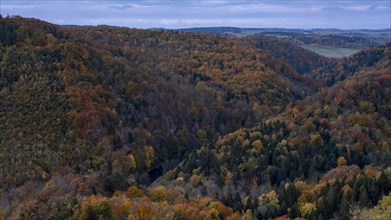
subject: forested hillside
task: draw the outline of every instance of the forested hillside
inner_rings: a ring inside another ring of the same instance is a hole
[[[285,112],[252,129],[241,129],[218,139],[213,147],[204,147],[192,154],[168,176],[181,177],[191,180],[197,177],[205,177],[209,182],[202,183],[201,192],[206,193],[214,187],[218,198],[236,210],[250,209],[260,218],[268,218],[286,214],[292,217],[321,218],[329,219],[335,214],[348,219],[350,204],[358,204],[362,207],[374,206],[383,195],[387,195],[390,190],[389,174],[391,162],[390,144],[391,140],[390,119],[391,75],[390,68],[390,45],[376,49],[384,52],[383,58],[379,60],[376,68],[362,68],[361,71],[345,80],[304,99],[289,107]],[[260,203],[264,206],[258,206],[259,195],[265,196]],[[356,56],[349,59],[352,60],[364,57]],[[271,192],[275,198],[270,201]],[[307,180],[306,184],[297,180]]]
[[[368,36],[364,35],[357,34],[357,36],[347,36],[331,34],[326,34],[322,35],[315,36],[307,35],[298,35],[291,39],[292,42],[308,44],[313,44],[329,46],[338,47],[354,48],[359,49],[372,47],[378,45],[379,45],[379,43],[375,41],[375,39]]]
[[[2,136],[6,146],[3,163],[7,163],[2,174],[6,177],[12,170],[26,168],[26,174],[21,169],[18,175],[9,175],[13,186],[23,183],[25,177],[32,174],[39,179],[51,172],[55,165],[45,163],[55,163],[59,166],[68,165],[84,171],[95,167],[108,166],[111,159],[100,157],[108,152],[117,151],[127,154],[131,151],[137,163],[136,171],[145,172],[155,165],[171,159],[177,159],[188,150],[198,146],[200,142],[211,142],[220,134],[225,134],[244,126],[251,126],[276,112],[282,112],[287,104],[309,93],[305,80],[288,65],[268,57],[262,52],[236,42],[204,35],[158,31],[131,30],[123,28],[62,28],[35,20],[15,19],[2,19],[3,28],[9,31],[3,40],[2,57]],[[42,148],[42,160],[33,165],[22,163],[23,154],[28,157],[32,156],[28,149]],[[146,149],[157,156],[149,161]],[[94,161],[86,156],[96,156],[103,160]],[[30,172],[32,167],[37,168],[36,172]],[[17,37],[8,38],[9,34]],[[253,109],[260,108],[262,112]]]
[[[366,70],[370,69],[383,69],[387,70],[390,66],[389,62],[390,56],[390,43],[388,43],[387,46],[381,46],[368,49],[369,50],[362,51],[350,57],[342,59],[338,61],[325,66],[317,70],[313,71],[313,77],[318,81],[326,83],[327,86],[331,86],[340,81],[347,79],[352,76],[361,73]]]
[[[332,63],[332,59],[324,57],[295,45],[288,42],[284,40],[280,40],[276,37],[268,37],[260,35],[255,35],[247,38],[246,40],[253,44],[257,47],[283,60],[288,63],[294,67],[296,71],[303,74],[308,73],[328,64]]]
[[[363,214],[376,213],[382,215],[378,207],[387,206],[388,196],[379,206],[373,207],[391,191],[391,99],[391,44],[373,48],[343,60],[332,60],[301,49],[286,42],[281,44],[273,38],[253,37],[242,39],[197,33],[184,33],[162,30],[144,30],[113,27],[62,27],[34,19],[7,17],[0,20],[0,219],[215,219],[292,218],[327,219],[337,215],[345,220],[358,213],[353,206],[370,208]]]

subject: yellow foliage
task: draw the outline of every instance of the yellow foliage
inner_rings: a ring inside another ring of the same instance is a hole
[[[321,146],[323,145],[323,140],[320,135],[316,133],[317,134],[312,134],[311,137],[311,143],[312,145]]]
[[[211,209],[209,213],[210,219],[217,219],[215,220],[220,219],[219,216],[220,213],[215,209],[213,209],[215,208]]]
[[[361,101],[359,104],[360,110],[366,113],[371,113],[375,111],[376,109],[373,103],[366,101]]]
[[[268,204],[271,205],[275,206],[279,206],[279,201],[278,196],[274,190],[273,190],[266,194],[262,194],[258,199],[259,204],[264,205]]]
[[[112,166],[113,172],[122,173],[123,171],[123,169],[122,164],[120,160],[115,160],[112,162]]]
[[[224,141],[220,139],[218,139],[215,144],[215,146],[217,149],[222,147],[224,143]]]
[[[201,177],[199,175],[195,174],[191,176],[189,182],[191,184],[194,186],[200,182],[201,181]]]
[[[348,165],[347,164],[347,163],[346,159],[342,156],[340,156],[337,160],[337,166],[340,167]]]
[[[130,171],[133,173],[136,169],[137,166],[136,161],[133,155],[131,154],[128,155],[128,159],[130,166]]]
[[[79,213],[78,214],[78,219],[82,220],[85,219],[104,219],[106,220],[113,219],[113,213],[111,205],[108,200],[109,199],[105,198],[95,197],[94,195],[90,197],[85,197],[82,203],[82,205]]]
[[[290,218],[285,215],[286,216],[282,216],[274,218],[274,220],[290,220]]]
[[[245,213],[242,218],[244,220],[252,220],[253,218],[252,219],[252,214],[250,209],[247,209]]]
[[[149,169],[151,168],[155,158],[154,150],[152,146],[146,146],[145,148],[144,146],[145,156],[145,162],[144,160],[145,166],[148,170]]]
[[[227,217],[227,220],[241,220],[240,216],[237,212],[232,215]]]
[[[125,194],[127,197],[132,199],[133,198],[139,197],[143,197],[144,195],[142,191],[137,187],[136,186],[132,186],[128,188]]]
[[[144,220],[155,219],[151,211],[151,206],[150,208],[146,202],[142,202],[137,208],[136,213],[136,219]]]
[[[262,133],[258,131],[256,132],[254,132],[250,133],[250,138],[251,140],[255,140],[261,138],[262,137]]]
[[[305,190],[310,189],[310,187],[306,182],[302,181],[297,181],[295,184],[295,188],[301,192]]]
[[[150,195],[151,199],[158,202],[162,202],[166,200],[167,193],[167,189],[165,187],[161,186],[157,187],[150,192]]]
[[[353,210],[353,215],[351,219],[356,220],[364,220],[368,219],[375,220],[380,220],[391,219],[391,192],[388,196],[384,196],[378,205],[377,205],[371,209],[365,209]]]
[[[348,193],[348,192],[352,190],[352,188],[347,184],[342,187],[342,191],[344,195]]]
[[[328,182],[324,181],[322,182],[321,182],[315,186],[314,187],[312,191],[316,194],[320,194],[321,193],[321,189],[322,190],[326,187],[327,183]]]
[[[114,215],[116,219],[120,218],[122,219],[126,219],[126,218],[130,213],[131,209],[133,205],[131,201],[127,198],[123,196],[121,197],[114,197],[110,200],[113,205],[114,209]]]
[[[267,194],[266,195],[267,198],[269,202],[273,202],[278,203],[278,197],[275,191],[273,190]]]
[[[304,204],[304,205],[300,207],[300,211],[302,215],[302,216],[306,217],[310,215],[310,214],[316,210],[316,206],[312,203],[308,203]]]
[[[301,195],[299,196],[298,201],[298,205],[301,206],[305,205],[307,203],[313,202],[315,200],[315,196],[312,191],[306,191],[308,190],[304,191],[303,191]]]
[[[232,182],[233,178],[233,174],[229,171],[228,170],[225,178],[225,184],[227,184],[228,185],[234,183]]]
[[[251,142],[247,139],[242,142],[242,147],[247,147],[250,143]]]
[[[375,178],[380,172],[379,168],[371,167],[366,167],[364,170],[364,175],[369,178]]]
[[[260,140],[256,140],[252,143],[252,147],[258,151],[262,149],[263,145],[261,141]]]

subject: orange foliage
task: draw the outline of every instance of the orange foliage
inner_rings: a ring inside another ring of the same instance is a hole
[[[364,171],[364,175],[369,178],[375,178],[381,171],[378,167],[374,167],[368,166],[366,167],[365,167]]]

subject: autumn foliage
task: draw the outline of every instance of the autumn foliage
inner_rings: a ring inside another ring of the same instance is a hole
[[[391,71],[391,44],[370,48],[345,59],[331,60],[307,51],[280,39],[258,36],[239,38],[164,30],[144,30],[102,26],[92,27],[64,27],[37,20],[18,17],[0,17],[0,219],[277,219],[348,219],[371,215],[387,218],[391,185]],[[336,43],[347,40],[336,37]],[[328,40],[332,36],[318,36]]]

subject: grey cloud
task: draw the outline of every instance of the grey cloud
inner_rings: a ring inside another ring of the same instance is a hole
[[[228,26],[251,27],[319,28],[381,28],[390,27],[390,1],[358,1],[294,0],[289,1],[285,0],[278,1],[262,0],[221,0],[217,1],[211,0],[148,0],[82,1],[72,0],[68,1],[62,0],[44,1],[38,0],[21,3],[8,0],[0,0],[2,4],[1,13],[6,14],[40,18],[51,22],[63,24],[86,24],[90,25],[103,24],[126,26],[139,28],[162,27],[170,28],[200,26]]]
[[[138,5],[134,4],[113,4],[115,5],[110,5],[109,8],[121,10],[125,10],[131,8],[138,7]]]

